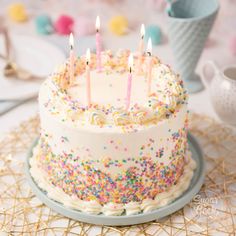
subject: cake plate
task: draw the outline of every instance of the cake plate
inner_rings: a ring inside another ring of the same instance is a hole
[[[37,184],[32,177],[30,173],[30,166],[29,161],[32,156],[32,151],[33,147],[37,144],[38,138],[34,143],[27,157],[26,164],[26,174],[27,178],[32,190],[39,199],[45,204],[52,209],[60,214],[78,221],[99,225],[120,226],[139,224],[155,220],[158,220],[175,212],[184,207],[197,194],[201,187],[204,181],[204,172],[205,166],[202,152],[200,147],[194,136],[189,133],[188,138],[189,147],[192,153],[192,157],[196,162],[197,166],[194,172],[189,188],[179,197],[172,202],[165,206],[151,212],[145,213],[141,213],[137,215],[131,215],[129,216],[125,215],[117,216],[93,215],[87,214],[74,209],[69,208],[58,202],[53,200],[48,197],[46,192],[39,188]]]

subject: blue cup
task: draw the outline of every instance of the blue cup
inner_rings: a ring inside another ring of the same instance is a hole
[[[196,67],[206,42],[208,36],[211,30],[217,14],[219,8],[219,4],[217,0],[177,0],[176,2],[172,3],[171,8],[169,11],[168,20],[168,32],[170,44],[172,49],[176,68],[178,73],[180,73],[181,76],[189,93],[197,92],[203,89],[203,85],[201,81],[199,76],[195,72]]]

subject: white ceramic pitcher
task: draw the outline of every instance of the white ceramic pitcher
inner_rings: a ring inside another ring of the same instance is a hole
[[[225,66],[221,71],[216,64],[212,61],[207,61],[203,68],[203,75],[202,80],[206,88],[208,88],[210,91],[211,100],[214,108],[220,119],[227,123],[232,125],[236,125],[236,65]],[[214,73],[208,74],[210,68]]]

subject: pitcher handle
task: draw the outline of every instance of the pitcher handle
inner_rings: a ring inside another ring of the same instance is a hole
[[[204,64],[202,71],[203,73],[202,81],[205,87],[208,88],[211,82],[215,75],[219,73],[219,71],[218,67],[214,61],[210,60],[208,61]],[[207,73],[207,69],[209,69],[210,67],[213,71],[213,72],[210,76],[209,73]]]

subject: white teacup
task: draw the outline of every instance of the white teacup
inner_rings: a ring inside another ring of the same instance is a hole
[[[210,91],[211,100],[214,108],[220,119],[227,123],[232,125],[236,125],[236,65],[230,65],[223,68],[221,71],[218,67],[213,61],[207,61],[203,68],[203,75],[202,80],[206,88],[208,88]],[[209,74],[209,70],[210,68],[212,73]]]

